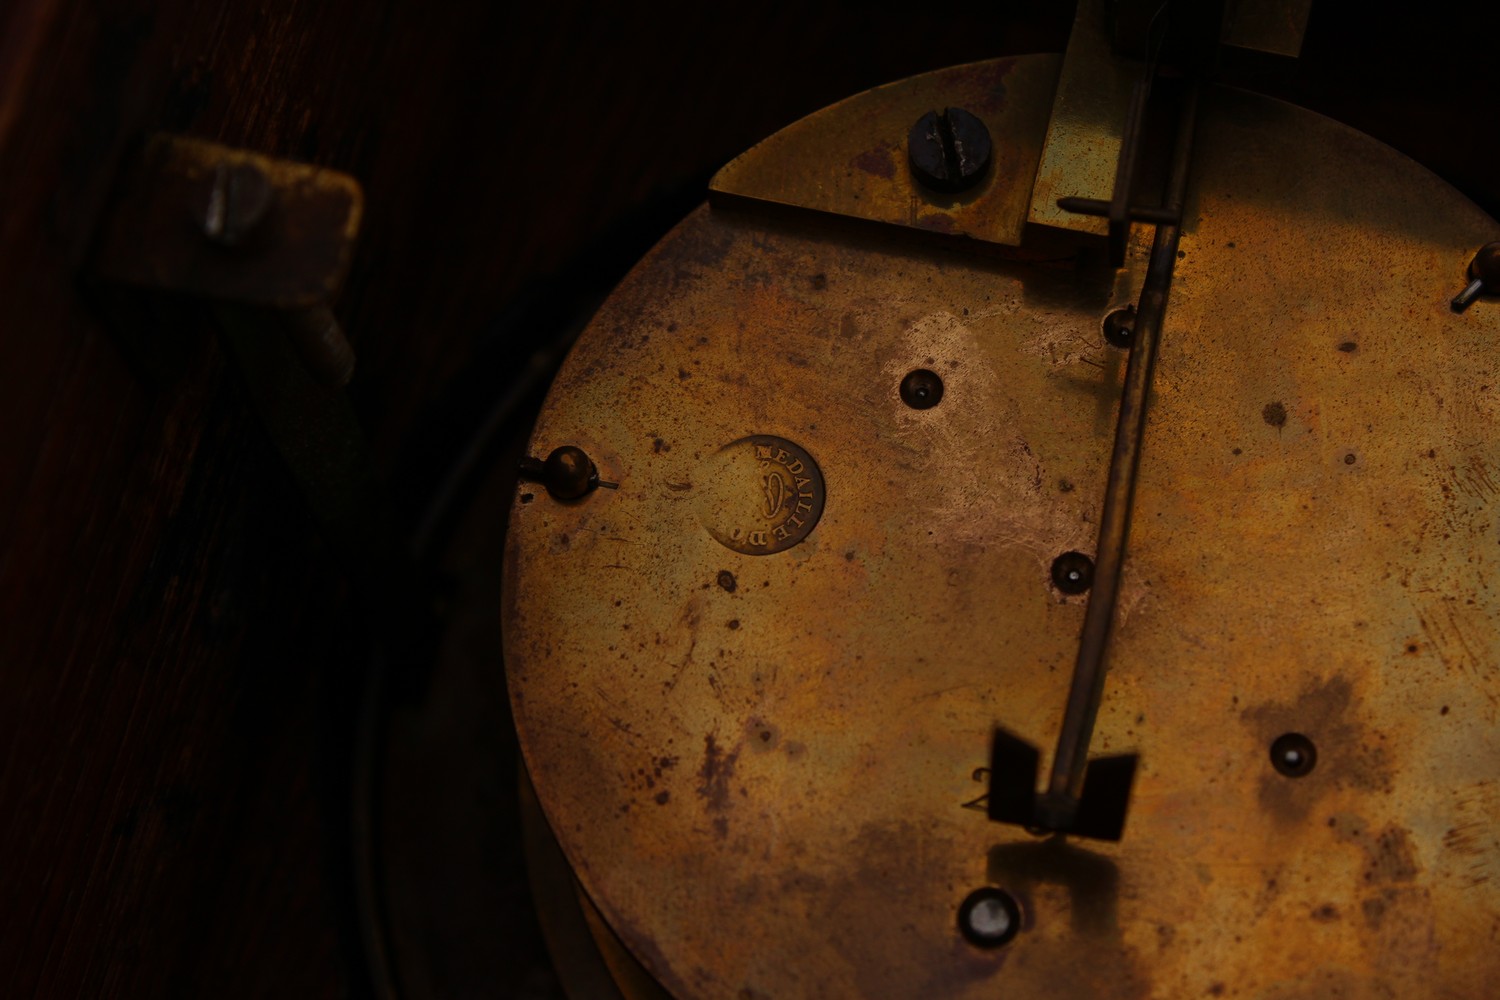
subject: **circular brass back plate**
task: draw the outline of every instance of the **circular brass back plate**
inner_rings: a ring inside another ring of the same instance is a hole
[[[672,992],[683,997],[1474,997],[1500,972],[1500,854],[1493,820],[1500,809],[1500,641],[1493,578],[1500,471],[1500,305],[1483,301],[1459,317],[1446,304],[1494,223],[1426,171],[1365,137],[1295,108],[1230,92],[1206,95],[1184,236],[1164,332],[1096,752],[1139,752],[1142,765],[1121,843],[1047,841],[986,819],[984,769],[996,725],[1049,749],[1060,720],[1086,597],[1060,595],[1049,576],[1059,553],[1092,551],[1125,353],[1102,340],[1100,320],[1138,292],[1144,255],[1119,274],[1089,275],[1063,263],[968,257],[869,233],[706,208],[690,216],[642,262],[597,315],[557,380],[536,430],[533,453],[578,444],[619,487],[566,505],[540,496],[513,509],[503,625],[514,714],[539,799],[581,883],[623,941]],[[757,463],[725,473],[728,443],[790,441],[822,471],[822,517],[774,553],[726,545],[718,505],[786,513]],[[982,885],[1004,887],[1022,908],[1022,933],[995,951],[968,944],[955,924],[960,903]],[[1269,747],[1288,732],[1316,745],[1316,767],[1294,778],[1272,767]],[[898,385],[915,368],[936,371],[945,386],[940,405],[920,411],[902,403]]]

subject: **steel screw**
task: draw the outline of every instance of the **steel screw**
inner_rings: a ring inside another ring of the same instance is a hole
[[[1009,943],[1020,931],[1022,922],[1020,906],[1010,894],[998,888],[986,887],[973,891],[961,904],[958,913],[958,921],[961,934],[973,945],[983,948],[996,948]]]
[[[252,164],[220,162],[215,169],[201,221],[204,234],[212,242],[225,247],[240,246],[266,218],[274,200],[275,192],[270,181],[261,170]]]
[[[928,112],[913,125],[908,138],[909,158],[914,175],[925,185],[935,190],[949,193],[962,191],[974,185],[984,175],[992,156],[992,141],[988,129],[980,119],[962,108],[945,108],[941,113]]]
[[[1491,242],[1480,249],[1471,262],[1467,271],[1470,282],[1450,303],[1454,312],[1462,312],[1477,298],[1482,294],[1494,295],[1500,292],[1500,242]]]

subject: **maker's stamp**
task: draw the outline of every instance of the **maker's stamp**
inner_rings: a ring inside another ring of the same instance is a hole
[[[701,507],[702,520],[715,539],[731,549],[745,554],[766,555],[786,550],[805,539],[817,523],[824,509],[825,491],[823,476],[815,461],[803,448],[784,438],[768,435],[752,435],[728,444],[714,456]]]

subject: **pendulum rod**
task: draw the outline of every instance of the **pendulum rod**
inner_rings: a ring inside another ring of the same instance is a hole
[[[1096,556],[1096,569],[1086,611],[1076,662],[1047,791],[1038,802],[1039,826],[1066,830],[1075,820],[1083,787],[1089,748],[1104,687],[1107,651],[1116,608],[1160,332],[1173,275],[1181,227],[1178,220],[1157,227],[1139,303],[1104,498]],[[1196,118],[1197,86],[1191,86],[1184,100],[1176,135],[1164,207],[1167,217],[1181,220]]]

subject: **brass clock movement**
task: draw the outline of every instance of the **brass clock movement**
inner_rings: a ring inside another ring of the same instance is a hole
[[[609,979],[622,994],[697,997],[1481,997],[1500,976],[1500,604],[1496,509],[1500,480],[1500,259],[1497,223],[1426,169],[1370,138],[1306,110],[1216,83],[1202,27],[1176,9],[1131,29],[1085,2],[1067,54],[1000,59],[933,72],[858,95],[787,127],[722,169],[704,205],[662,240],[602,306],[551,387],[510,517],[503,616],[508,686],[534,799],[537,852],[556,851]],[[1215,42],[1247,26],[1214,23]]]

